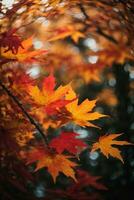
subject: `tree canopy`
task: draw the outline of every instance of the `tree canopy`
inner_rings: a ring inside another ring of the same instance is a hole
[[[134,139],[133,131],[134,127],[134,38],[134,0],[128,0],[14,0],[10,1],[2,0],[0,4],[0,137],[0,171],[0,195],[2,200],[47,200],[103,200],[130,199],[133,191],[134,177],[133,169],[134,163],[133,143]]]

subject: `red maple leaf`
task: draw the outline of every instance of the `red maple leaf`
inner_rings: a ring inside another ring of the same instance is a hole
[[[63,98],[64,99],[57,100],[51,103],[45,107],[45,110],[48,115],[52,115],[57,114],[59,109],[64,107],[68,104],[75,100],[76,99],[70,100],[66,100]],[[53,92],[56,85],[55,76],[54,78],[53,74],[52,72],[49,76],[44,79],[42,85],[43,91],[49,91],[47,92],[51,93]]]
[[[44,90],[46,90],[50,92],[53,92],[56,85],[55,76],[54,78],[53,73],[49,73],[51,74],[49,76],[44,78],[42,84],[43,91]]]
[[[74,101],[75,99],[70,100],[60,99],[62,100],[58,100],[56,101],[51,103],[47,106],[45,108],[46,113],[50,116],[53,115],[58,115],[59,111],[63,108],[68,104]]]
[[[84,200],[97,200],[101,199],[101,197],[97,191],[95,192],[94,190],[89,192],[88,192],[83,188],[91,186],[92,187],[95,189],[100,190],[107,190],[107,189],[102,183],[98,182],[101,177],[93,176],[87,172],[82,170],[77,170],[77,182],[74,182],[69,186],[65,189],[64,190],[60,189],[53,190],[49,189],[47,190],[48,192],[48,194],[46,198],[48,200],[54,199],[58,200],[59,198],[71,200],[77,200],[75,199]]]
[[[24,48],[21,43],[21,41],[19,37],[15,34],[16,30],[17,29],[11,29],[7,31],[2,34],[1,33],[0,43],[0,47],[7,48],[4,52],[10,51],[11,50],[13,54],[17,54],[19,47]]]
[[[102,178],[99,176],[93,176],[87,172],[83,170],[77,170],[77,181],[78,179],[77,183],[76,183],[72,186],[78,188],[76,189],[81,188],[83,188],[88,186],[92,186],[94,188],[98,190],[107,190],[107,187],[102,184],[103,183],[97,182]]]
[[[74,132],[62,132],[61,135],[56,138],[52,139],[50,143],[50,147],[55,149],[58,153],[62,153],[65,149],[66,150],[71,153],[74,154],[75,154],[81,149],[85,148],[87,146],[86,143],[85,143],[81,140],[75,137],[79,135],[78,134]]]

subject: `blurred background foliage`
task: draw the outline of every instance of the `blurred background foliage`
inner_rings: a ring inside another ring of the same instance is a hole
[[[96,110],[102,113],[109,115],[110,117],[95,121],[102,129],[88,128],[82,128],[73,124],[69,124],[65,129],[72,130],[79,133],[79,138],[84,138],[90,146],[101,135],[108,133],[124,133],[121,137],[121,139],[134,143],[134,61],[133,57],[134,51],[134,2],[127,0],[102,0],[98,1],[86,0],[62,0],[64,1],[56,0],[31,0],[9,1],[3,0],[0,4],[1,8],[0,21],[1,33],[14,28],[17,30],[17,34],[21,36],[23,40],[32,36],[32,41],[33,47],[30,47],[31,50],[45,49],[49,52],[37,60],[33,59],[28,62],[24,60],[21,61],[21,57],[16,61],[12,63],[3,63],[6,55],[2,55],[1,62],[3,65],[0,72],[1,80],[6,81],[5,77],[11,72],[11,74],[20,74],[24,72],[37,81],[41,80],[43,76],[53,71],[58,81],[58,85],[63,84],[68,84],[71,80],[73,86],[79,95],[80,102],[87,98],[92,99],[98,98]],[[123,164],[119,161],[110,157],[108,160],[99,152],[89,153],[88,149],[81,153],[79,162],[82,168],[88,171],[93,175],[102,177],[102,182],[108,187],[108,191],[100,192],[100,199],[113,200],[128,200],[133,198],[134,182],[134,154],[133,145],[127,148],[124,148],[122,152],[125,164]],[[57,188],[64,188],[69,184],[67,178],[61,175],[57,180],[56,186],[50,180],[50,176],[43,170],[34,175],[37,176],[34,185],[29,182],[28,187],[33,196],[22,196],[26,194],[5,183],[5,187],[13,196],[14,200],[18,198],[23,199],[47,199],[46,194],[46,188],[56,189]],[[49,127],[48,132],[56,134],[55,128]],[[85,190],[95,192],[89,187]],[[55,196],[52,199],[61,200]],[[93,197],[89,197],[89,199],[96,199]],[[64,126],[60,129],[64,130]]]

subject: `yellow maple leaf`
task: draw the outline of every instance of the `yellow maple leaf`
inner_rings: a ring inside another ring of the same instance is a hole
[[[76,182],[75,173],[73,167],[77,166],[77,164],[69,160],[70,157],[65,155],[59,154],[55,154],[48,151],[42,148],[36,148],[38,149],[34,149],[29,152],[27,159],[28,160],[28,164],[32,163],[37,161],[37,165],[35,171],[36,171],[42,168],[47,167],[48,171],[52,176],[55,183],[57,177],[59,174],[61,172],[67,176],[73,178]]]
[[[33,43],[33,37],[31,37],[23,41],[22,42],[23,49],[22,47],[19,47],[18,52],[17,54],[13,54],[12,51],[9,51],[5,52],[5,48],[2,48],[1,51],[1,55],[6,58],[9,59],[14,59],[20,62],[31,62],[36,59],[35,58],[35,57],[43,53],[45,53],[48,51],[44,50],[33,50],[35,51],[28,50],[32,47]]]
[[[97,100],[93,100],[89,101],[88,99],[84,100],[81,104],[78,105],[78,99],[75,100],[67,105],[66,107],[68,111],[72,114],[72,121],[81,126],[85,127],[86,126],[95,127],[99,128],[98,127],[88,121],[92,121],[98,119],[102,117],[106,117],[107,116],[97,112],[92,112],[92,111],[96,104]],[[69,100],[74,99],[76,98],[76,94],[75,93],[71,88],[68,93],[67,95],[66,93],[66,99]]]
[[[91,151],[92,152],[97,151],[95,150],[100,149],[101,153],[102,152],[108,159],[110,154],[111,156],[116,158],[120,160],[124,163],[123,159],[120,153],[121,153],[120,150],[115,147],[111,146],[114,145],[128,145],[132,144],[126,141],[119,141],[113,140],[116,138],[120,136],[121,135],[123,134],[111,134],[109,135],[105,135],[100,137],[98,142],[94,143]]]

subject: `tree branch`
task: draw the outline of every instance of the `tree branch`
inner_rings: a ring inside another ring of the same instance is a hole
[[[96,32],[107,39],[116,44],[118,44],[117,40],[111,36],[109,35],[108,35],[102,31],[100,27],[97,27],[97,28]],[[83,5],[81,4],[83,3],[80,3],[78,4],[81,11],[85,17],[86,20],[90,20],[90,18],[88,14],[87,14],[85,9]],[[84,31],[86,31],[88,27],[87,23]]]
[[[116,44],[118,44],[117,40],[111,36],[106,34],[107,33],[105,33],[98,27],[96,32],[107,39]]]
[[[38,131],[43,139],[48,148],[50,148],[49,145],[47,137],[44,135],[43,131],[39,125],[31,116],[25,109],[21,102],[18,100],[16,96],[15,97],[13,93],[12,95],[12,93],[0,80],[0,85],[10,98],[16,103],[23,113],[25,115],[32,125],[34,125],[34,126]]]

